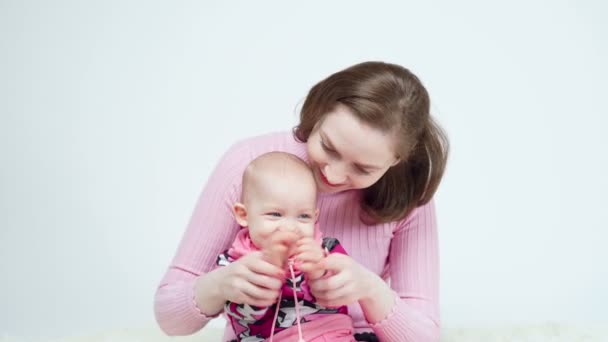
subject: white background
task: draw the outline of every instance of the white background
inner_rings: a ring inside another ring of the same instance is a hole
[[[154,291],[174,253],[200,191],[219,156],[236,140],[266,132],[289,129],[297,123],[297,108],[312,85],[332,72],[365,60],[382,60],[407,66],[423,80],[432,97],[434,114],[450,135],[452,149],[447,174],[436,196],[441,246],[442,320],[447,327],[553,322],[608,322],[608,209],[607,97],[608,81],[608,8],[603,1],[512,1],[495,4],[487,1],[403,2],[311,1],[304,3],[236,1],[0,1],[0,334],[58,336],[127,327],[155,326],[152,307]]]

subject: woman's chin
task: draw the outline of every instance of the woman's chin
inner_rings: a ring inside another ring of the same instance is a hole
[[[319,191],[323,193],[327,193],[329,194],[341,192],[349,189],[348,188],[343,186],[341,186],[333,187],[325,184],[321,184],[319,187]]]

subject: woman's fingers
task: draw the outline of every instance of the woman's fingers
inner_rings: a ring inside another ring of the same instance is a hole
[[[341,297],[337,297],[329,299],[317,299],[317,303],[322,306],[329,308],[340,307],[338,306],[348,305],[356,301],[350,296],[339,296]]]
[[[333,282],[331,280],[336,276],[325,279],[319,279],[315,290],[311,288],[314,295],[319,304],[328,307],[347,305],[355,301],[354,294],[354,286],[348,281],[337,280]],[[318,290],[318,288],[327,288],[327,290]],[[333,286],[333,284],[338,284],[337,286]]]
[[[247,268],[254,273],[264,275],[271,277],[282,279],[284,277],[284,273],[283,269],[279,267],[275,264],[265,260],[263,252],[253,252],[247,256]]]
[[[362,281],[368,276],[362,270],[362,266],[357,263],[351,258],[345,255],[339,254],[331,254],[325,258],[321,263],[322,267],[330,272],[331,276],[311,281],[309,285],[313,294],[319,303],[321,305],[330,307],[350,304],[358,300],[364,291]]]
[[[251,272],[246,278],[249,282],[259,287],[264,288],[275,291],[278,291],[282,286],[283,282],[275,277],[270,277],[262,274],[258,274]]]
[[[334,275],[327,278],[319,279],[311,283],[310,287],[315,293],[324,294],[330,291],[337,289],[344,288],[351,280],[346,273],[338,273]]]
[[[309,262],[304,262],[300,264],[299,263],[298,269],[306,273],[314,271],[321,270],[317,264]]]
[[[226,267],[226,276],[223,281],[223,287],[226,299],[232,302],[239,303],[244,303],[256,306],[267,306],[273,304],[277,298],[284,279],[285,272],[276,266],[265,260],[262,252],[253,252],[243,257]]]
[[[252,302],[258,303],[262,302],[271,304],[275,302],[278,296],[278,291],[276,291],[260,287],[244,280],[240,286],[242,292],[252,300]]]
[[[353,267],[353,263],[352,258],[343,254],[334,253],[327,256],[322,263],[324,268],[335,273],[339,273],[346,269],[350,269]]]

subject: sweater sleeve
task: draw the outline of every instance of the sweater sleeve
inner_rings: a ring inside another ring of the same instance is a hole
[[[430,202],[416,209],[396,227],[389,252],[390,282],[391,287],[396,294],[396,301],[391,313],[383,320],[371,325],[380,341],[409,341],[424,342],[439,341],[440,337],[439,302],[439,263],[437,229],[434,201]]]
[[[214,269],[218,255],[228,249],[239,229],[238,225],[233,217],[232,206],[239,199],[241,190],[242,174],[246,166],[252,158],[246,144],[240,143],[231,147],[224,155],[210,176],[198,199],[188,225],[172,262],[169,266],[156,291],[154,303],[155,317],[161,329],[168,335],[187,335],[192,334],[204,327],[212,317],[207,316],[198,309],[194,297],[194,287],[198,277]]]

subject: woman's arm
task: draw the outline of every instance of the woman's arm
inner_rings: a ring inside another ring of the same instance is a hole
[[[418,208],[399,225],[392,240],[389,257],[390,267],[390,282],[392,290],[377,282],[374,298],[383,298],[377,302],[369,301],[360,302],[366,317],[371,318],[372,327],[381,341],[440,341],[439,294],[439,255],[435,208],[433,200],[427,204]],[[386,310],[390,292],[393,298],[390,311],[379,321],[374,313]]]
[[[311,281],[310,286],[315,297],[320,305],[333,307],[348,304],[358,301],[367,320],[381,341],[395,342],[420,341],[439,341],[440,331],[439,325],[438,276],[439,267],[438,262],[437,234],[434,204],[430,203],[416,209],[409,217],[399,224],[394,234],[389,252],[390,272],[391,277],[390,286],[379,277],[347,255],[333,254],[326,257],[321,266],[335,274],[330,277]]]
[[[210,282],[205,283],[202,279],[214,269],[217,256],[229,247],[239,228],[232,215],[232,205],[239,199],[242,173],[251,157],[246,145],[241,143],[230,148],[220,161],[211,175],[198,200],[175,256],[157,289],[154,308],[157,321],[161,329],[169,335],[184,335],[191,334],[199,330],[215,315],[222,309],[212,302],[201,311],[194,296],[205,292],[205,288],[210,291],[209,295],[216,292]],[[200,298],[201,303],[206,298]]]

